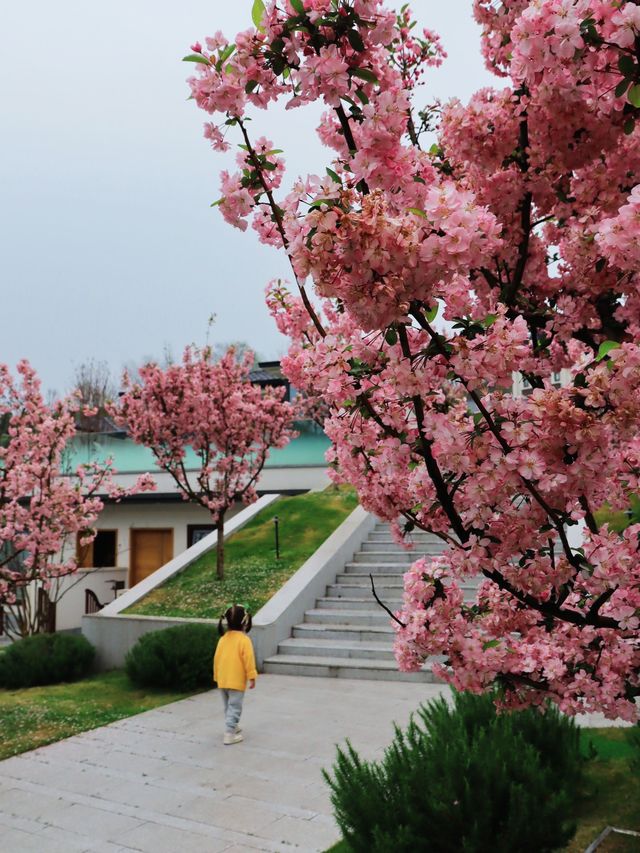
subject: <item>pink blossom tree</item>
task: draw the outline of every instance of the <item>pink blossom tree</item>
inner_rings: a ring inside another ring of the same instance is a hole
[[[214,149],[224,152],[237,132],[239,170],[223,172],[219,210],[229,223],[244,230],[250,222],[262,242],[287,252],[298,293],[291,295],[281,282],[268,288],[268,301],[279,327],[293,342],[283,366],[294,384],[332,406],[326,425],[336,477],[354,484],[363,506],[395,524],[398,538],[417,528],[433,532],[451,546],[443,557],[418,560],[405,577],[404,608],[397,616],[396,656],[402,669],[416,669],[431,654],[447,656],[439,670],[455,687],[479,692],[499,683],[508,707],[540,703],[549,697],[569,714],[593,709],[631,720],[637,717],[635,699],[640,692],[640,525],[632,524],[620,535],[597,521],[598,507],[626,508],[640,485],[640,128],[640,5],[629,0],[475,0],[486,63],[502,80],[497,88],[483,88],[465,105],[455,100],[438,109],[414,104],[423,73],[445,57],[435,34],[417,30],[406,5],[397,15],[377,0],[254,0],[253,26],[230,42],[220,33],[192,46],[195,73],[189,82],[195,104],[211,115],[204,132]],[[289,110],[318,100],[327,107],[317,133],[333,155],[325,175],[300,178],[282,192],[284,162],[272,141],[253,135],[247,114],[284,98]],[[484,578],[473,603],[464,602],[462,583],[479,574]],[[531,384],[532,394],[517,399],[510,390],[517,371]],[[568,387],[556,388],[549,377],[562,369],[572,376]],[[436,123],[436,142],[425,149],[422,142]],[[323,305],[312,302],[306,289],[309,280]],[[583,526],[582,545],[572,534]]]
[[[254,354],[247,350],[239,360],[233,346],[217,361],[212,361],[210,349],[186,347],[181,363],[162,368],[152,362],[139,369],[140,382],[134,383],[125,374],[124,393],[112,411],[118,422],[127,428],[133,440],[151,449],[159,467],[171,475],[184,500],[195,502],[209,511],[217,529],[217,577],[224,578],[224,521],[226,512],[237,500],[249,504],[257,499],[256,484],[272,447],[284,447],[294,434],[291,428],[295,407],[282,400],[286,389],[269,387],[262,390],[248,380]],[[197,456],[198,470],[190,471],[186,463],[189,448]]]
[[[4,628],[10,635],[23,637],[44,630],[42,609],[38,606],[41,591],[46,592],[46,600],[55,604],[65,592],[61,580],[78,571],[77,546],[89,544],[95,537],[94,525],[103,507],[102,494],[117,500],[126,494],[155,487],[149,476],[140,478],[132,489],[126,491],[115,485],[111,460],[82,465],[73,472],[66,470],[65,456],[69,443],[76,434],[76,417],[80,404],[75,396],[47,405],[43,399],[39,379],[27,361],[21,361],[17,367],[18,379],[14,379],[6,365],[0,365],[0,606],[7,617]]]

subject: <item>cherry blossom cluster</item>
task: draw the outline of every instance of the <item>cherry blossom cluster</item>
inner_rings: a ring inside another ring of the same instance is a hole
[[[17,378],[13,377],[7,365],[0,365],[0,423],[2,434],[0,445],[0,604],[14,617],[6,623],[8,630],[22,636],[40,631],[37,608],[33,606],[37,589],[43,588],[54,602],[59,595],[59,579],[77,571],[76,544],[87,545],[95,538],[95,523],[103,507],[103,496],[117,501],[126,495],[156,487],[149,476],[141,477],[133,488],[125,490],[117,486],[113,478],[114,470],[110,461],[81,465],[74,471],[66,470],[65,455],[76,432],[77,399],[69,398],[49,405],[44,401],[38,376],[28,362],[22,361],[16,366]]]
[[[505,706],[518,707],[550,698],[571,714],[587,709],[636,720],[640,680],[640,529],[636,523],[618,535],[603,521],[603,508],[626,510],[638,489],[640,470],[640,290],[638,277],[640,137],[636,124],[640,103],[638,4],[616,0],[475,0],[486,64],[503,79],[499,88],[483,88],[466,105],[455,100],[435,110],[416,104],[430,67],[445,58],[436,36],[426,30],[418,40],[409,8],[394,13],[374,0],[289,0],[254,4],[254,26],[231,44],[218,35],[205,51],[196,51],[197,75],[189,82],[197,105],[219,116],[218,133],[237,133],[245,166],[222,190],[237,208],[230,221],[242,228],[251,215],[260,240],[287,252],[295,289],[274,281],[266,297],[277,326],[292,342],[283,366],[293,384],[328,407],[325,429],[332,442],[328,457],[333,478],[353,484],[364,507],[393,523],[396,537],[410,549],[413,529],[431,531],[450,546],[438,560],[419,559],[405,579],[405,604],[396,617],[396,656],[402,668],[416,668],[430,655],[445,655],[441,673],[459,688],[480,691],[499,683]],[[284,98],[289,108],[317,100],[327,109],[317,135],[330,151],[326,174],[304,176],[288,184],[269,142],[251,139],[246,110]],[[468,580],[483,577],[475,602],[468,601]],[[514,398],[511,379],[519,372],[527,394]],[[425,149],[423,135],[437,124],[436,143]],[[225,78],[217,67],[223,51]]]
[[[262,389],[249,381],[249,372],[255,358],[249,350],[240,358],[232,347],[217,361],[213,361],[210,349],[186,347],[181,362],[163,368],[151,362],[139,369],[139,381],[134,381],[125,374],[123,381],[124,392],[110,411],[116,421],[127,429],[133,440],[151,449],[158,466],[170,474],[184,500],[196,502],[208,510],[218,528],[218,576],[223,577],[222,531],[226,511],[238,500],[248,505],[257,499],[256,484],[271,449],[284,447],[294,435],[292,424],[296,412],[293,405],[283,400],[285,389],[272,387]],[[189,454],[196,455],[197,465],[189,460]]]

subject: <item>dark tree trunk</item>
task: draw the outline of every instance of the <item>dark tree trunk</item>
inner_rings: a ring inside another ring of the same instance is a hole
[[[224,580],[224,514],[221,514],[218,518],[216,523],[217,533],[216,564],[217,576],[218,580]]]

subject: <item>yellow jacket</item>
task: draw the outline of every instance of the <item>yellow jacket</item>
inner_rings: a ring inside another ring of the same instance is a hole
[[[219,688],[245,691],[247,681],[257,677],[257,672],[253,647],[250,639],[244,632],[231,630],[222,636],[218,642],[214,656],[213,677]]]

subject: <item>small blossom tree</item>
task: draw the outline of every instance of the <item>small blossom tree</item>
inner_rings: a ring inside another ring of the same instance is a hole
[[[421,75],[445,56],[434,33],[417,31],[407,5],[396,15],[378,0],[254,0],[253,25],[230,42],[220,33],[191,47],[196,74],[189,81],[194,103],[212,116],[204,131],[215,150],[225,151],[234,132],[240,137],[239,170],[222,172],[220,210],[228,223],[245,230],[250,220],[261,241],[287,252],[299,292],[294,296],[277,283],[267,297],[279,327],[293,339],[284,367],[294,384],[332,406],[326,425],[337,476],[354,484],[364,506],[391,522],[434,532],[452,547],[444,557],[419,560],[405,578],[405,607],[397,616],[397,658],[402,669],[414,669],[430,654],[447,656],[439,671],[458,688],[481,691],[498,682],[510,707],[553,700],[570,714],[590,709],[635,720],[640,686],[640,524],[631,524],[621,536],[597,521],[597,509],[606,502],[623,509],[640,486],[640,130],[640,5],[629,0],[474,0],[487,65],[502,79],[501,88],[480,90],[466,106],[455,100],[435,111],[414,104]],[[280,193],[285,163],[271,141],[251,135],[247,114],[284,98],[289,109],[320,100],[327,108],[317,135],[334,153],[325,175],[304,177]],[[479,573],[485,578],[472,605],[464,601],[461,584]],[[512,373],[521,372],[533,390],[527,398],[513,398]],[[556,388],[549,377],[563,368],[572,376],[568,387]],[[438,123],[437,142],[424,150],[424,133]],[[322,310],[308,298],[308,279],[324,302]],[[577,524],[585,527],[582,545],[570,536]]]
[[[152,363],[139,369],[139,382],[133,384],[125,374],[124,389],[117,407],[112,410],[118,422],[125,426],[135,441],[151,449],[159,467],[171,475],[184,500],[195,502],[209,511],[217,529],[217,577],[224,578],[224,521],[226,512],[237,500],[249,504],[257,499],[255,486],[272,447],[284,447],[292,436],[293,405],[283,401],[285,389],[267,388],[263,391],[248,380],[254,355],[247,350],[239,361],[232,347],[217,361],[212,361],[210,350],[186,347],[181,363],[163,369]],[[186,462],[189,449],[197,456],[198,470],[190,471]]]
[[[50,404],[44,402],[37,374],[25,360],[17,365],[18,380],[14,379],[6,365],[0,365],[0,604],[7,617],[4,621],[5,630],[12,636],[26,636],[43,630],[42,612],[38,605],[40,589],[45,592],[49,601],[55,603],[64,593],[63,580],[78,570],[76,547],[89,544],[95,537],[94,525],[104,505],[100,495],[105,494],[116,500],[132,492],[155,487],[150,477],[141,477],[133,488],[126,492],[118,487],[112,479],[114,472],[110,461],[81,465],[73,473],[65,469],[65,453],[76,432],[76,416],[80,403],[73,397]]]

